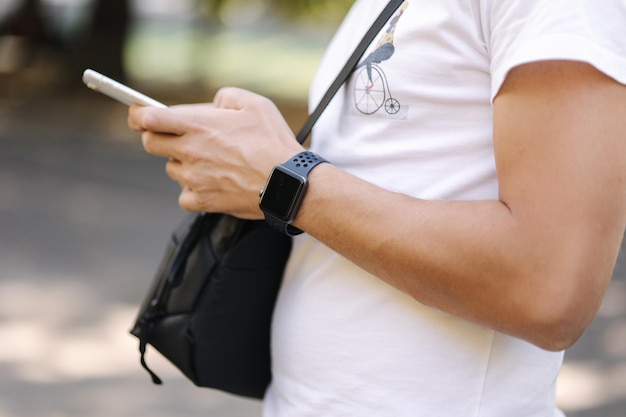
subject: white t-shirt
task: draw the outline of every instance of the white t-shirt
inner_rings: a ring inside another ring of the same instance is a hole
[[[498,188],[492,144],[492,102],[509,70],[520,64],[549,58],[586,61],[622,83],[626,83],[626,0],[409,0],[364,56],[365,65],[359,68],[330,104],[315,129],[311,149],[348,172],[387,189],[426,199],[498,199]],[[422,305],[356,266],[307,235],[297,237],[275,312],[272,338],[273,381],[267,393],[264,410],[266,417],[332,416],[377,417],[553,417],[562,415],[555,405],[555,383],[562,361],[562,353],[546,352],[526,342],[465,321]],[[311,103],[315,105],[387,1],[379,0],[357,0],[331,44],[312,87]]]

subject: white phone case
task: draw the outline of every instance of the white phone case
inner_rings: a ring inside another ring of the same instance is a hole
[[[83,74],[83,82],[91,89],[106,95],[126,105],[137,104],[148,106],[165,108],[166,105],[151,98],[135,90],[91,69],[86,69]]]

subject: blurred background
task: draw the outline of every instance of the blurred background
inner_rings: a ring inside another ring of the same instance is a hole
[[[127,333],[162,253],[167,237],[181,216],[176,202],[178,187],[166,178],[161,160],[143,154],[137,135],[126,130],[126,107],[85,88],[80,79],[83,69],[90,67],[131,85],[167,104],[210,100],[216,88],[227,84],[247,88],[274,99],[294,130],[305,120],[308,87],[326,45],[352,1],[345,0],[0,0],[0,417],[131,416],[260,416],[260,403],[193,386],[154,351],[149,351],[148,361],[166,383],[155,387],[139,364],[136,340]],[[559,383],[559,403],[570,417],[624,417],[626,413],[626,262],[621,258],[598,317],[577,345],[568,352]]]

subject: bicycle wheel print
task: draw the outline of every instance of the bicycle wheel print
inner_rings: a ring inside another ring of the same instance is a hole
[[[354,96],[356,107],[361,113],[369,115],[375,113],[384,105],[386,97],[386,88],[384,75],[380,69],[375,66],[371,66],[371,83],[369,78],[367,68],[362,68],[356,78],[356,84],[354,90]]]

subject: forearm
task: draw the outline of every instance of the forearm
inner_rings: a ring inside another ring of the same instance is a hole
[[[558,61],[525,65],[512,70],[494,102],[493,142],[500,198],[489,201],[426,201],[380,189],[326,163],[311,171],[310,187],[294,224],[381,279],[427,305],[554,350],[571,345],[594,317],[612,272],[626,222],[626,157],[625,133],[626,88],[585,64]],[[239,89],[226,89],[219,92],[213,105],[180,106],[167,109],[131,108],[129,125],[140,132],[147,152],[168,158],[167,173],[182,186],[181,207],[194,211],[223,212],[246,218],[261,218],[257,192],[264,185],[271,167],[302,150],[275,106],[269,100]]]
[[[424,201],[381,189],[351,176],[335,167],[323,164],[313,172],[309,190],[296,224],[322,242],[369,272],[423,303],[471,321],[533,342],[547,348],[562,348],[544,339],[546,335],[558,338],[555,322],[571,304],[558,302],[562,298],[573,298],[579,289],[568,274],[581,267],[577,259],[553,259],[580,255],[527,227],[522,219],[516,218],[506,205],[499,201]],[[576,326],[585,328],[588,315],[584,315]],[[597,306],[585,306],[594,312]],[[599,295],[604,288],[596,288]]]
[[[548,349],[562,349],[572,344],[595,316],[612,273],[626,222],[626,200],[623,187],[626,180],[624,111],[626,104],[626,88],[587,64],[553,61],[520,66],[511,71],[494,102],[494,151],[498,176],[499,198],[491,201],[425,201],[382,190],[355,178],[330,165],[323,165],[315,170],[297,225],[358,265],[423,303],[499,331],[516,336]]]

